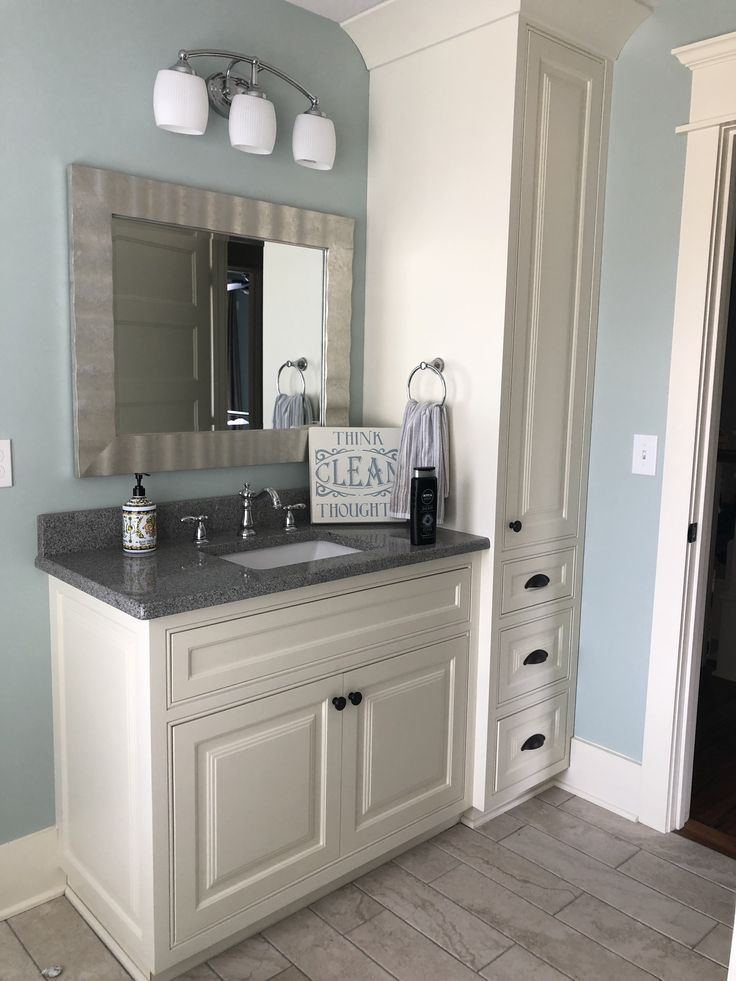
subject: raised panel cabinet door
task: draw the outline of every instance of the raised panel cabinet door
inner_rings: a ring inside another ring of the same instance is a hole
[[[605,62],[530,31],[523,146],[516,296],[512,349],[505,501],[502,514],[504,548],[544,543],[578,535],[584,462],[588,363],[592,327],[595,322],[595,254],[602,112],[605,83]]]
[[[339,806],[341,715],[330,702],[340,687],[339,681],[327,679],[172,727],[174,943],[179,943],[213,925],[236,915],[270,894],[336,859],[339,853]]]
[[[464,787],[468,639],[465,635],[350,672],[345,675],[345,693],[348,701],[343,720],[343,762],[341,851],[345,855],[407,826],[463,797]]]

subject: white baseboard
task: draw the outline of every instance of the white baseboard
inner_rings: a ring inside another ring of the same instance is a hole
[[[63,894],[66,886],[66,877],[59,866],[57,832],[56,827],[50,827],[34,834],[0,845],[0,921],[8,918]]]
[[[569,768],[557,776],[554,782],[560,787],[582,798],[605,808],[631,820],[638,820],[641,800],[641,765],[612,751],[574,737],[571,744],[571,758]]]

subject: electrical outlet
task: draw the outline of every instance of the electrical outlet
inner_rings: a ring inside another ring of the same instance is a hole
[[[0,439],[0,487],[11,487],[13,483],[12,472],[11,439]]]
[[[635,434],[633,444],[632,473],[637,474],[651,476],[655,476],[656,472],[657,452],[657,447],[658,437],[655,435],[645,435]]]

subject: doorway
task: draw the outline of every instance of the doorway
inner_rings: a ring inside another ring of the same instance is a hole
[[[706,592],[701,646],[689,817],[682,829],[682,834],[736,858],[736,682],[736,277],[732,271],[720,397],[720,411],[716,438],[710,448],[711,464],[715,473],[711,506],[712,519],[707,574],[701,586]]]

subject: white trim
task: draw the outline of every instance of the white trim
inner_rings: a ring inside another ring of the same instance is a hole
[[[67,887],[64,894],[70,903],[101,940],[134,981],[149,981],[150,975],[142,971],[138,966],[126,953],[113,937],[71,888]]]
[[[7,843],[0,846],[0,921],[4,920],[64,894],[66,878],[60,867],[56,826]]]
[[[612,751],[575,737],[572,741],[570,767],[556,778],[554,783],[565,790],[633,821],[638,820],[640,812],[642,768],[639,763]]]
[[[713,447],[720,405],[720,383],[733,242],[733,174],[736,131],[730,123],[720,123],[688,132],[668,408],[642,766],[641,821],[664,832],[681,826],[688,817],[704,610],[714,474]],[[694,66],[691,122],[736,115],[736,33],[677,50],[677,58]],[[697,543],[686,544],[687,525],[694,520],[700,525]]]
[[[555,0],[554,4],[546,0],[455,0],[449,5],[446,0],[389,0],[341,22],[341,26],[352,39],[361,53],[368,69],[372,70],[509,16],[522,16],[606,58],[616,59],[629,37],[652,13],[659,0],[644,3],[639,0]]]
[[[725,60],[733,59],[736,55],[736,32],[710,38],[673,49],[672,54],[685,66],[691,69],[696,69]]]

